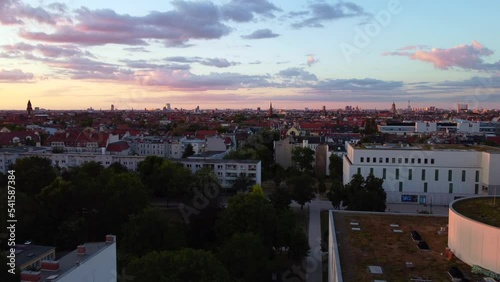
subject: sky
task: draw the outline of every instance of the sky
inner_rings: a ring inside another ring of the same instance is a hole
[[[336,109],[349,105],[367,109],[388,109],[394,101],[398,108],[406,108],[409,102],[414,109],[435,106],[442,108],[455,108],[458,101],[469,104],[469,108],[487,109],[500,108],[500,38],[499,1],[361,0],[346,1],[320,0],[299,1],[281,0],[168,1],[146,0],[137,1],[99,0],[0,0],[0,109],[25,109],[29,99],[35,107],[55,110],[68,109],[110,109],[112,104],[118,109],[146,109],[163,108],[167,102],[174,108],[192,109],[199,105],[201,109],[250,108],[267,108],[271,102],[274,108],[285,109],[321,108]]]

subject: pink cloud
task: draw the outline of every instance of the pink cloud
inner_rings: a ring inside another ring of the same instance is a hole
[[[469,45],[461,45],[446,49],[440,48],[434,48],[428,51],[426,50],[417,50],[414,52],[386,52],[381,54],[385,56],[406,56],[413,60],[417,60],[432,63],[435,68],[442,69],[458,68],[474,70],[483,70],[487,71],[492,70],[500,70],[500,61],[495,63],[485,63],[483,59],[485,57],[491,56],[494,52],[494,51],[485,47],[481,43],[474,41]],[[412,50],[409,48],[399,49],[402,50]]]
[[[6,70],[2,69],[0,72],[0,82],[12,82],[29,81],[34,79],[34,75],[31,73],[26,73],[21,70],[17,69],[11,70]]]
[[[48,8],[56,11],[54,13],[43,7],[33,7],[29,5],[25,4],[18,0],[0,0],[0,23],[7,25],[15,25],[24,24],[26,20],[32,20],[37,22],[47,24],[54,25],[58,22],[63,21],[67,22],[67,19],[65,19],[65,11],[60,9],[66,7],[62,4],[57,5],[51,4]]]
[[[82,8],[76,11],[76,24],[70,24],[58,25],[54,33],[36,32],[23,29],[18,34],[23,38],[32,40],[56,43],[72,43],[86,45],[122,44],[127,45],[147,45],[149,40],[162,40],[166,46],[186,47],[190,46],[187,42],[191,39],[217,39],[230,33],[231,29],[222,23],[217,6],[209,2],[199,2],[173,1],[174,10],[164,12],[152,12],[144,16],[131,16],[127,14],[118,14],[114,11],[109,9],[91,10],[87,8]]]
[[[318,62],[320,61],[316,59],[315,60],[314,55],[310,54],[309,54],[307,59],[307,64],[309,67]]]

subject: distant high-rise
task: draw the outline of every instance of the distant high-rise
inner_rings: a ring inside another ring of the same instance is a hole
[[[273,110],[272,103],[270,103],[269,114],[269,116],[272,116],[273,114]]]
[[[324,114],[326,114],[326,106],[323,106],[322,109]]]
[[[112,103],[111,107],[111,111],[114,111],[115,109],[114,105]]]
[[[32,105],[30,101],[30,99],[27,104],[27,113],[28,115],[32,115],[33,111]]]
[[[170,103],[166,103],[166,109],[167,111],[171,111],[172,109],[171,108],[171,104]]]

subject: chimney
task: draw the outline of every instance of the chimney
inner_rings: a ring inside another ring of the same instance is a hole
[[[106,235],[106,243],[109,243],[110,244],[115,242],[116,240],[116,236],[114,235]]]
[[[59,261],[41,261],[41,270],[44,271],[58,271],[59,269]]]
[[[41,272],[39,271],[22,271],[20,276],[21,280],[21,281],[32,282],[37,282],[41,281]]]
[[[77,248],[77,255],[86,255],[86,247],[83,245],[79,245]]]

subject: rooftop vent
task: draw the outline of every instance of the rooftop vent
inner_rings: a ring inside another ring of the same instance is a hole
[[[86,247],[83,245],[79,245],[77,248],[77,255],[86,255]]]

